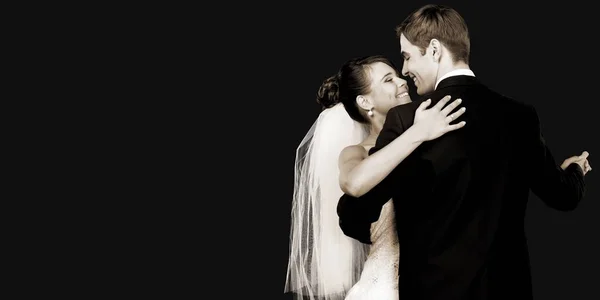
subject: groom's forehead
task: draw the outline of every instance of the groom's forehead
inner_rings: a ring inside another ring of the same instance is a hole
[[[409,55],[411,51],[414,51],[414,49],[412,49],[417,47],[408,41],[404,35],[401,35],[400,40],[400,46],[402,55]]]
[[[419,50],[417,49],[410,49],[406,48],[401,50],[401,54],[403,58],[409,58],[413,55],[415,55],[419,54]]]

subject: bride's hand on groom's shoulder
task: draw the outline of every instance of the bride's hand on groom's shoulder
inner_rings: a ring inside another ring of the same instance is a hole
[[[573,156],[566,159],[564,161],[561,165],[561,167],[564,171],[570,164],[575,163],[579,165],[583,171],[584,176],[588,172],[592,170],[592,169],[587,158],[588,158],[589,154],[587,151],[583,151],[582,155],[577,156]]]
[[[443,98],[434,106],[428,109],[427,107],[431,104],[431,99],[422,102],[415,112],[414,123],[418,127],[420,132],[424,135],[424,140],[427,141],[435,139],[450,131],[459,129],[465,126],[466,122],[463,121],[455,124],[450,124],[463,114],[467,108],[463,107],[455,111],[462,101],[461,99],[458,99],[446,106],[452,97],[448,95]]]

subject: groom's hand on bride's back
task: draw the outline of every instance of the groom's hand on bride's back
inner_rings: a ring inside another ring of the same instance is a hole
[[[570,165],[574,163],[578,165],[581,169],[582,171],[585,176],[588,172],[592,170],[592,169],[587,158],[588,158],[589,154],[586,150],[581,155],[577,156],[573,156],[568,158],[561,164],[561,168],[564,170]]]

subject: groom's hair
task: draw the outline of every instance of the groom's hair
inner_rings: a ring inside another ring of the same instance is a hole
[[[462,61],[468,64],[470,52],[470,40],[467,26],[465,21],[457,11],[447,6],[430,4],[418,9],[409,15],[401,24],[396,27],[396,34],[398,38],[403,34],[410,43],[420,48],[421,54],[425,55],[425,50],[432,39],[438,39],[450,52],[454,62]]]

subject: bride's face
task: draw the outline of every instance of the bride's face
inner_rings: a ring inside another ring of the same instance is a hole
[[[370,79],[371,77],[370,93],[366,95],[371,101],[374,107],[374,110],[385,116],[392,107],[411,102],[408,92],[408,86],[406,81],[398,76],[397,72],[387,64],[380,62],[369,65]]]

